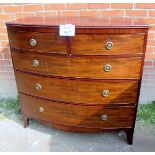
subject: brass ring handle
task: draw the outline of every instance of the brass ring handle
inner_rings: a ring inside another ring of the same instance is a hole
[[[113,46],[113,42],[109,41],[107,41],[105,46],[107,50],[111,50]]]
[[[33,60],[32,63],[33,66],[35,67],[39,66],[39,61],[37,60]]]
[[[109,96],[110,92],[109,90],[103,90],[102,95],[105,97]]]
[[[36,46],[37,42],[36,40],[32,38],[31,40],[30,38],[30,44],[32,47]]]
[[[42,86],[40,84],[36,84],[35,87],[35,88],[37,91],[41,90]]]
[[[110,64],[106,64],[104,67],[104,69],[107,73],[108,72],[112,70],[112,66]]]
[[[101,115],[101,117],[100,117],[102,121],[108,120],[108,116],[106,115]]]
[[[44,112],[44,108],[43,107],[39,107],[38,110],[40,113]]]

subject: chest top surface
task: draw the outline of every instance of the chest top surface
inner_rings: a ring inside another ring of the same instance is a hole
[[[149,28],[149,26],[146,22],[141,19],[129,18],[119,18],[105,17],[107,18],[99,17],[63,17],[59,16],[61,17],[28,17],[19,19],[5,23],[8,25],[14,25],[21,26],[19,25],[30,26],[52,26],[56,27],[60,25],[61,24],[73,24],[77,27],[100,27],[107,28],[105,27],[118,28],[127,28],[125,27],[132,28]]]

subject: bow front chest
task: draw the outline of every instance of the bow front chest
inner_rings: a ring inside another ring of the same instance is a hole
[[[30,18],[26,18],[11,22],[6,23],[7,27],[13,64],[23,117],[24,123],[24,127],[27,127],[30,118],[39,121],[55,128],[67,131],[88,132],[93,132],[117,130],[121,130],[126,132],[128,143],[132,144],[137,107],[138,102],[142,76],[148,30],[149,26],[135,19],[130,19],[75,17],[59,17],[55,18],[47,17],[34,17]],[[75,36],[59,36],[59,24],[75,24]]]

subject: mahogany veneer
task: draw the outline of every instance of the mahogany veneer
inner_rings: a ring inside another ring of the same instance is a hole
[[[135,103],[137,99],[139,82],[138,81],[122,80],[111,80],[97,81],[70,79],[54,78],[39,76],[23,73],[16,71],[16,75],[17,85],[19,92],[23,92],[24,93],[42,97],[49,99],[58,101],[62,102],[82,103],[87,104],[99,104],[101,105],[109,103]],[[110,92],[109,96],[103,97],[102,92],[108,89]],[[40,90],[36,90],[36,86],[38,83],[41,87],[42,88]]]
[[[31,53],[27,51],[18,51],[12,50],[13,60],[14,63],[16,67],[16,69],[25,71],[48,74],[52,76],[71,77],[82,78],[101,79],[106,78],[106,79],[110,78],[117,79],[124,79],[122,78],[131,79],[140,79],[141,65],[142,61],[141,57],[130,57],[118,58],[110,56],[88,57],[73,56],[67,57],[63,55],[45,55],[41,54]],[[112,66],[112,70],[110,72],[106,72],[104,71],[104,67],[106,64],[110,64]],[[34,60],[37,59],[39,63],[39,66],[37,67],[32,66],[32,60]],[[26,53],[28,52],[29,54]],[[22,59],[22,64],[21,62]]]
[[[56,123],[70,126],[71,125],[77,127],[82,127],[105,128],[123,128],[131,126],[134,119],[135,107],[133,106],[112,107],[96,106],[76,105],[74,105],[70,106],[70,104],[60,103],[36,98],[22,94],[20,94],[20,98],[26,114],[33,117],[38,117],[38,119],[47,120],[52,123]],[[101,121],[100,116],[104,113],[105,113],[109,116],[107,121]],[[38,106],[43,107],[44,107],[44,114],[40,113],[38,113]],[[59,116],[64,116],[62,117],[57,117]]]
[[[79,17],[33,17],[31,18],[25,18],[6,23],[7,27],[12,57],[16,79],[23,116],[24,123],[24,127],[27,127],[30,118],[35,119],[50,126],[66,131],[93,132],[117,130],[122,130],[126,132],[128,143],[132,144],[138,102],[142,76],[148,30],[150,27],[141,20],[136,19],[114,18],[101,18]],[[76,30],[75,36],[71,37],[65,37],[59,36],[59,24],[75,24]]]
[[[118,34],[120,35],[114,34],[104,34],[106,35],[98,34],[91,34],[87,35],[83,34],[79,34],[72,38],[71,42],[72,44],[71,48],[72,54],[93,55],[110,55],[129,54],[141,54],[143,50],[143,46],[140,46],[143,44],[144,40],[144,34],[142,33],[138,33],[140,34]],[[107,43],[105,42],[109,39],[113,41],[114,46],[110,51],[106,49],[104,45]]]

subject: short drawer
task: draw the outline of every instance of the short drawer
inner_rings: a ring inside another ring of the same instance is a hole
[[[55,78],[45,77],[34,75],[24,73],[16,72],[16,79],[19,92],[23,92],[27,94],[31,94],[37,96],[63,102],[72,102],[77,103],[96,104],[121,103],[133,103],[137,102],[138,90],[138,88],[139,82],[130,80],[105,80],[93,81],[79,80]]]
[[[96,79],[109,78],[115,79],[122,78],[140,78],[141,63],[142,59],[141,57],[118,58],[114,58],[104,56],[98,57],[77,57],[79,56],[73,57],[62,56],[46,55],[34,54],[27,52],[18,52],[12,51],[13,60],[15,68],[33,72],[42,73],[50,75],[66,77],[88,78]]]
[[[74,37],[72,37],[72,46],[71,50],[73,54],[88,55],[110,55],[129,54],[141,54],[143,53],[144,35],[145,34],[110,34],[104,35],[106,34],[100,35],[102,34],[94,35],[88,34],[90,35],[82,34],[78,34]]]
[[[38,119],[46,121],[53,123],[57,123],[65,125],[81,127],[85,127],[104,128],[115,128],[132,127],[133,122],[135,113],[135,107],[133,106],[115,107],[111,108],[100,106],[94,106],[76,105],[60,103],[50,101],[36,98],[21,94],[20,95],[20,100],[22,107],[22,111],[31,117],[39,118]]]
[[[66,50],[66,41],[65,37],[60,37],[58,34],[54,33],[48,33],[30,32],[19,32],[9,31],[9,36],[10,46],[13,47],[22,49],[26,49],[39,52],[59,53],[67,53]]]

